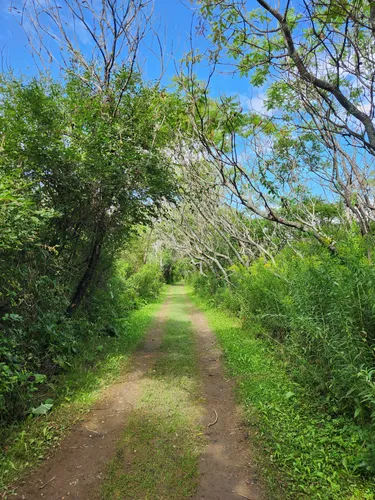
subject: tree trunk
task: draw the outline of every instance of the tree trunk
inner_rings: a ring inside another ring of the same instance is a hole
[[[77,286],[74,294],[72,298],[71,302],[66,311],[67,316],[71,316],[80,305],[87,291],[91,281],[95,273],[100,257],[105,233],[104,230],[98,230],[96,234],[86,270],[84,273]]]

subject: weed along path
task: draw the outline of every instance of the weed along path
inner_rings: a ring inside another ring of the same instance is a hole
[[[221,352],[203,314],[196,309],[187,297],[183,285],[169,287],[165,302],[156,315],[143,343],[134,354],[131,369],[120,382],[108,388],[101,399],[63,441],[58,451],[17,488],[16,498],[34,499],[46,498],[51,500],[72,498],[87,499],[181,500],[186,498],[214,500],[264,499],[249,452],[249,446],[233,396],[233,383],[226,378],[221,363]]]

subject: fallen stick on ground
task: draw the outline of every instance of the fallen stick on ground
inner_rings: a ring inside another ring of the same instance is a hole
[[[251,500],[251,498],[240,493],[233,491],[232,492],[236,494],[237,494],[237,495],[242,497],[243,498],[248,499],[246,500]]]
[[[216,424],[218,420],[218,414],[216,410],[213,410],[215,414],[215,420],[207,425],[207,427],[210,427]]]
[[[40,486],[39,488],[40,490],[42,489],[56,478],[56,476],[53,477],[45,483]]]
[[[92,429],[89,429],[86,425],[85,429],[86,427],[87,431],[94,433],[98,435],[103,435],[103,433],[97,431]]]

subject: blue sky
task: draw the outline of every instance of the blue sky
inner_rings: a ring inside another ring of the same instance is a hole
[[[155,0],[155,26],[162,44],[164,53],[165,69],[163,84],[169,85],[175,72],[175,68],[181,58],[190,48],[189,36],[195,7],[187,0]],[[34,60],[31,54],[27,39],[23,29],[19,24],[19,17],[8,10],[13,0],[0,0],[0,47],[2,71],[12,68],[16,73],[26,75],[35,75],[38,71]],[[260,108],[262,104],[262,90],[252,89],[247,79],[220,74],[214,80],[210,91],[217,96],[223,94],[238,94],[245,107],[250,103],[256,108]],[[152,55],[151,51],[144,48],[141,54],[141,59],[146,79],[156,79],[160,73],[160,64],[156,57]],[[204,50],[206,43],[203,37],[196,37],[194,43],[199,49]],[[202,68],[200,77],[204,75],[204,68]],[[22,0],[18,0],[18,5],[22,4]]]
[[[173,76],[181,58],[190,50],[190,44],[189,37],[193,22],[193,33],[196,22],[193,18],[194,6],[187,0],[155,0],[155,19],[154,26],[157,32],[163,48],[166,68],[162,82],[166,86],[171,85]],[[31,54],[26,35],[19,23],[19,17],[8,11],[12,0],[8,0],[0,0],[0,54],[2,54],[2,71],[11,68],[17,73],[25,75],[34,75],[39,72]],[[224,94],[238,97],[245,111],[251,109],[258,111],[263,111],[264,89],[253,88],[247,78],[225,74],[218,74],[211,82],[210,90],[212,95],[216,97]],[[146,79],[153,80],[160,75],[160,63],[149,48],[143,48],[140,57],[143,67],[143,72]],[[203,36],[196,36],[194,40],[194,46],[202,51],[208,46]],[[81,32],[78,37],[85,46],[85,39],[89,40],[88,36]],[[205,72],[203,67],[198,74],[199,78],[203,78]],[[249,0],[249,4],[254,5],[253,0]],[[13,0],[19,2],[21,5],[23,0]],[[57,74],[56,69],[52,74]]]

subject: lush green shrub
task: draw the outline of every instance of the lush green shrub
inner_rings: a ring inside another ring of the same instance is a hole
[[[169,131],[156,126],[155,113],[162,113],[167,103],[158,88],[144,84],[140,75],[122,66],[113,72],[107,90],[112,97],[109,101],[102,92],[93,93],[90,84],[68,72],[65,79],[55,83],[49,78],[17,80],[12,74],[0,76],[1,113],[0,118],[1,153],[0,158],[0,339],[0,424],[25,417],[40,381],[67,368],[78,351],[83,349],[88,340],[102,334],[115,334],[114,320],[156,295],[160,289],[161,275],[156,267],[142,266],[147,259],[148,247],[139,243],[136,252],[137,266],[129,265],[126,276],[116,277],[119,269],[114,263],[119,251],[130,242],[138,224],[148,224],[159,211],[160,203],[173,196],[175,185],[174,171],[164,153]]]
[[[133,290],[135,295],[137,298],[136,305],[139,305],[139,301],[148,301],[158,296],[161,290],[163,282],[163,274],[158,265],[152,264],[146,264],[136,273],[129,277],[126,283],[126,288]]]
[[[239,313],[244,322],[258,325],[259,334],[266,335],[291,362],[290,367],[298,381],[313,388],[326,403],[327,409],[334,415],[345,412],[364,425],[375,425],[375,268],[367,256],[364,240],[354,232],[346,235],[338,245],[338,255],[333,255],[321,247],[310,243],[300,243],[296,253],[288,247],[277,255],[274,262],[258,259],[248,268],[232,266],[231,271],[232,286],[225,285],[212,273],[207,276],[195,276],[193,280],[195,289],[213,303]],[[375,461],[373,457],[366,461],[366,467],[373,470]],[[367,443],[367,450],[371,453],[371,443]]]
[[[35,322],[29,323],[17,314],[6,314],[2,320],[5,333],[0,339],[0,425],[25,417],[30,411],[31,407],[39,405],[38,388],[53,376],[69,369],[70,363],[78,353],[83,354],[87,342],[105,335],[116,335],[116,321],[127,317],[131,311],[157,297],[163,285],[162,272],[158,266],[149,264],[140,267],[137,271],[120,258],[107,272],[102,274],[93,285],[94,290],[74,317],[66,317],[56,305],[50,304],[50,310],[40,310]]]

